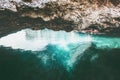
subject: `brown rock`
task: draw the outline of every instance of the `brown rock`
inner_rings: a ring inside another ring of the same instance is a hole
[[[4,0],[6,1],[2,0],[0,1],[1,11],[2,9],[0,17],[2,22],[2,18],[3,19],[7,20],[7,17],[9,14],[6,15],[2,14],[2,12],[6,12],[5,9],[6,9],[11,13],[12,17],[8,17],[12,22],[8,22],[8,23],[13,25],[17,27],[17,26],[21,26],[23,28],[24,25],[24,28],[28,27],[28,26],[32,28],[36,27],[38,29],[44,28],[41,26],[48,25],[45,27],[50,28],[56,30],[60,30],[60,29],[69,31],[72,30],[76,30],[81,31],[87,29],[92,25],[93,26],[97,24],[97,26],[102,26],[100,29],[92,32],[98,33],[101,31],[105,32],[106,28],[111,28],[109,29],[120,27],[120,19],[119,21],[120,15],[120,0],[81,0]],[[26,21],[23,20],[27,18],[31,19]],[[6,24],[2,24],[0,21],[2,27],[3,26]],[[14,21],[13,19],[15,16],[15,22],[12,21]],[[6,17],[3,17],[3,15],[6,16]],[[15,11],[17,12],[14,13],[14,10]],[[11,27],[12,26],[8,27],[11,28]],[[18,24],[20,25],[15,25]],[[111,30],[106,30],[109,31]],[[11,12],[12,10],[13,12]],[[95,28],[97,28],[96,26]]]

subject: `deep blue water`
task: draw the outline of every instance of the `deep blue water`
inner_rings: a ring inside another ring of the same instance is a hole
[[[0,39],[0,46],[1,44],[0,51],[0,80],[120,80],[120,38],[118,37],[99,36],[95,36],[86,34],[82,34],[77,32],[71,31],[73,32],[58,31],[54,31],[46,29],[42,30],[36,30],[36,31],[28,29],[27,29],[11,34]]]

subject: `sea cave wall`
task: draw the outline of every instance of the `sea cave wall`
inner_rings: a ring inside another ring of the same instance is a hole
[[[26,28],[39,29],[47,28],[55,30],[62,30],[69,31],[76,30],[81,32],[90,33],[96,33],[94,34],[100,33],[119,34],[120,28],[120,0],[0,0],[0,36],[2,36],[12,32],[18,31],[18,30]]]

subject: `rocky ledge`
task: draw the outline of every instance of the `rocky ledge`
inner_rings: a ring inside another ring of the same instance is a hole
[[[38,29],[49,28],[55,30],[63,30],[67,31],[76,30],[81,32],[98,34],[102,33],[103,34],[120,34],[120,0],[0,0],[0,37],[12,32],[13,32],[26,28]]]

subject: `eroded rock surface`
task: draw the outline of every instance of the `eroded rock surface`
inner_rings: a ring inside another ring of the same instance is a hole
[[[6,31],[10,31],[14,30],[12,28],[16,29],[15,30],[19,28],[22,29],[28,27],[36,29],[46,28],[50,28],[56,30],[60,30],[62,29],[67,31],[76,30],[84,32],[95,33],[111,33],[109,32],[117,33],[116,30],[117,30],[119,34],[120,20],[120,0],[0,0],[0,23],[0,34],[4,32],[2,31],[5,29],[9,29]]]

